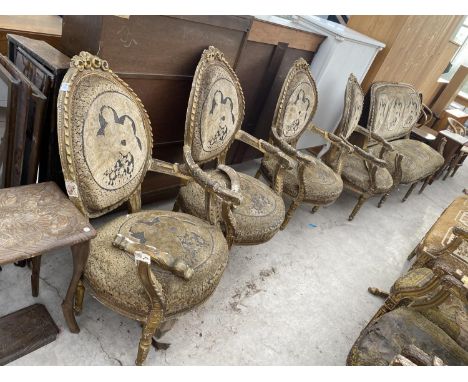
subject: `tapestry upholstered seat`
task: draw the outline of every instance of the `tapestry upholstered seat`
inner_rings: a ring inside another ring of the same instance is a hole
[[[420,95],[410,84],[386,82],[374,82],[366,98],[368,114],[368,120],[365,122],[365,113],[361,119],[362,124],[367,123],[367,129],[371,132],[377,134],[389,143],[394,152],[382,152],[383,144],[370,138],[365,143],[365,147],[368,147],[370,152],[385,160],[393,178],[393,187],[387,193],[382,196],[379,207],[384,203],[390,193],[400,184],[409,184],[410,186],[402,201],[408,198],[419,181],[424,181],[420,193],[424,190],[433,174],[444,164],[444,159],[440,152],[419,141],[411,140],[409,137],[412,129],[420,118],[422,111],[422,104]],[[395,152],[402,156],[400,160],[396,160]],[[444,147],[439,147],[440,151]]]
[[[210,47],[203,52],[195,73],[187,110],[184,149],[184,164],[194,179],[182,186],[177,197],[174,208],[201,218],[221,227],[224,231],[229,245],[233,243],[242,245],[263,243],[271,239],[278,230],[284,219],[284,203],[280,195],[284,170],[290,169],[293,165],[292,161],[277,148],[240,130],[244,114],[244,98],[237,76],[224,57],[223,53],[214,47]],[[240,174],[224,164],[227,151],[236,138],[263,153],[277,157],[279,166],[276,170],[274,191],[260,181],[245,174]],[[221,208],[218,197],[212,198],[210,190],[217,189],[220,185],[232,188],[241,200],[230,208]],[[214,171],[201,169],[200,165],[215,161],[217,166]]]
[[[340,195],[343,189],[343,183],[338,173],[330,168],[319,159],[296,149],[295,147],[302,134],[307,130],[320,135],[333,145],[343,147],[344,151],[349,152],[353,150],[342,139],[315,126],[311,122],[317,108],[318,96],[316,86],[308,65],[304,59],[300,58],[294,62],[285,79],[277,102],[270,134],[270,142],[281,149],[284,153],[294,159],[294,167],[285,173],[283,192],[288,196],[293,199],[290,205],[281,228],[285,228],[294,212],[302,202],[310,203],[314,206],[311,212],[314,212],[321,206],[333,203]],[[256,176],[263,175],[268,181],[272,182],[278,166],[277,160],[269,155],[265,155]]]
[[[418,268],[410,270],[396,281],[388,294],[375,288],[369,288],[370,292],[381,297],[386,297],[385,302],[363,330],[349,353],[347,363],[351,365],[386,365],[397,354],[409,346],[416,346],[431,356],[439,357],[447,365],[462,365],[467,364],[468,348],[468,303],[467,299],[468,285],[467,279],[460,270],[448,267],[446,263],[437,259],[432,268]]]
[[[393,358],[409,345],[415,345],[429,355],[438,357],[447,365],[457,365],[462,366],[468,364],[468,352],[459,345],[443,330],[413,308],[401,307],[397,309],[387,313],[368,325],[361,333],[349,352],[347,359],[347,365],[360,366],[382,366],[389,365]]]
[[[222,232],[219,228],[191,215],[169,211],[141,211],[141,183],[148,169],[180,177],[182,181],[189,182],[192,178],[183,167],[152,159],[152,136],[149,118],[141,102],[129,86],[110,70],[107,62],[84,51],[72,58],[71,66],[63,80],[58,101],[58,128],[60,157],[69,197],[87,218],[100,216],[126,202],[131,214],[115,218],[97,230],[97,237],[79,248],[80,257],[74,257],[74,272],[71,292],[74,296],[75,312],[81,312],[85,285],[100,302],[120,314],[144,323],[135,364],[142,364],[147,356],[154,333],[175,315],[201,303],[213,293],[227,264],[228,244]],[[218,185],[214,191],[223,207],[239,200],[235,191]],[[63,309],[71,331],[79,332],[73,312]]]
[[[344,152],[341,146],[333,146],[323,155],[323,160],[340,175],[343,181],[345,189],[358,194],[359,198],[353,210],[349,216],[349,220],[353,220],[355,216],[367,199],[375,195],[386,193],[393,185],[393,180],[385,162],[366,151],[362,148],[351,144],[348,139],[354,132],[366,135],[368,132],[358,126],[358,122],[362,111],[364,95],[360,86],[354,75],[350,74],[347,84],[344,99],[344,107],[341,119],[335,134],[343,139],[352,147],[354,151],[350,153]],[[383,141],[382,139],[373,133],[374,138]],[[392,150],[386,144],[385,149]]]

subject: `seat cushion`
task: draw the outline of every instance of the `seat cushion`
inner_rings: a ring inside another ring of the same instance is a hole
[[[388,365],[395,356],[401,353],[402,349],[411,344],[416,346],[431,356],[438,356],[448,365],[468,365],[468,353],[461,347],[441,329],[415,310],[402,307],[387,313],[371,324],[363,330],[351,349],[347,359],[347,365]]]
[[[391,144],[395,150],[394,152],[386,152],[383,158],[387,163],[390,171],[394,176],[395,172],[395,157],[397,152],[403,156],[401,164],[402,170],[402,176],[401,183],[408,184],[423,179],[437,171],[444,164],[444,157],[435,150],[422,142],[410,139],[399,139],[401,140],[392,141]],[[382,146],[379,144],[368,149],[373,155],[378,156]]]
[[[452,295],[437,307],[418,311],[424,316],[444,331],[463,348],[468,351],[468,306],[456,296]],[[434,275],[432,270],[427,268],[418,268],[409,271],[398,279],[394,284],[392,288],[392,293],[397,293],[400,291],[406,291],[424,287],[433,279]]]
[[[366,162],[360,157],[354,153],[345,156],[343,163],[342,176],[346,181],[364,191],[370,190],[370,177]],[[383,193],[389,190],[393,184],[393,180],[389,171],[385,168],[379,168],[377,169],[376,176],[375,193]]]
[[[228,247],[222,232],[217,228],[191,215],[166,211],[146,211],[120,217],[98,229],[97,237],[91,241],[89,257],[85,271],[85,278],[96,298],[112,309],[134,319],[144,320],[149,310],[149,299],[138,276],[133,256],[113,246],[112,243],[116,234],[120,233],[166,252],[182,260],[195,271],[193,276],[187,281],[163,269],[152,263],[151,267],[156,278],[162,286],[166,300],[165,316],[182,312],[204,301],[214,290],[220,279],[228,261]]]
[[[285,217],[285,209],[283,200],[270,188],[260,181],[246,174],[238,173],[240,180],[240,191],[243,198],[241,203],[233,212],[236,223],[236,230],[234,242],[238,244],[256,244],[268,241],[279,229]],[[190,182],[186,185],[181,187],[178,198],[179,205],[183,211],[204,219],[207,219],[205,205],[205,191],[197,182]],[[230,186],[228,177],[222,172],[218,170],[207,171],[212,179],[228,187]]]
[[[343,183],[340,176],[329,167],[317,158],[312,157],[315,164],[306,165],[304,172],[305,188],[305,194],[304,201],[318,205],[324,205],[334,202],[340,195],[343,189]],[[297,196],[299,187],[298,172],[298,165],[297,161],[291,170],[287,170],[284,175],[284,182],[283,191],[288,195],[292,197]],[[272,156],[265,156],[262,161],[262,165],[263,174],[271,181],[278,163],[277,158]]]

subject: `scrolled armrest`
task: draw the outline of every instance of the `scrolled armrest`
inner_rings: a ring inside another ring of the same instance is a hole
[[[241,203],[242,199],[241,194],[235,190],[229,189],[225,187],[219,183],[215,181],[207,174],[203,171],[193,159],[190,152],[190,146],[184,145],[183,151],[188,171],[195,181],[201,185],[221,198],[234,205],[237,206]]]
[[[290,145],[278,136],[276,131],[272,128],[272,137],[275,144],[284,152],[289,156],[305,164],[310,164],[315,165],[315,158],[299,151]]]
[[[309,124],[309,131],[317,133],[330,143],[343,149],[348,153],[352,153],[354,149],[353,146],[348,143],[345,139],[330,132],[324,131],[326,130],[321,129],[313,124]]]
[[[262,139],[258,139],[242,130],[239,130],[236,135],[236,139],[241,141],[256,149],[265,154],[270,154],[276,156],[281,167],[288,170],[294,168],[294,163],[282,150],[275,146],[267,142]]]
[[[385,161],[381,159],[377,158],[371,154],[367,152],[361,148],[355,145],[354,146],[354,152],[363,159],[370,162],[375,165],[379,167],[387,167],[387,165]]]
[[[178,177],[186,181],[192,180],[192,177],[184,171],[184,166],[177,163],[171,163],[163,161],[158,159],[152,158],[150,164],[149,171],[157,172],[173,176]]]

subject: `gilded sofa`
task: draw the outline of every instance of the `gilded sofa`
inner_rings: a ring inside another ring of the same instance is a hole
[[[445,210],[414,251],[410,257],[417,256],[410,270],[395,282],[388,294],[376,288],[368,288],[372,294],[385,298],[384,304],[376,313],[353,346],[348,357],[348,365],[380,365],[389,363],[390,359],[409,345],[415,345],[429,355],[439,357],[446,365],[468,365],[468,251],[468,232],[465,220],[468,212],[468,197],[465,195],[458,198]]]
[[[324,138],[334,146],[339,146],[343,152],[351,152],[352,148],[341,138],[331,133],[326,132],[313,125],[311,121],[317,108],[318,96],[315,82],[310,72],[309,66],[305,60],[301,58],[296,60],[287,75],[282,87],[275,111],[270,136],[270,142],[279,148],[294,160],[294,166],[285,172],[283,192],[293,199],[287,212],[281,228],[285,228],[294,212],[302,202],[310,203],[314,206],[312,212],[316,211],[321,206],[333,203],[340,195],[343,189],[343,183],[338,173],[334,171],[318,158],[300,151],[295,147],[302,134],[308,129]],[[265,155],[256,176],[262,175],[270,182],[274,181],[276,170],[279,164],[277,157],[270,155]],[[339,168],[342,158],[337,158],[337,168]]]
[[[385,160],[393,178],[393,187],[382,196],[379,207],[383,204],[391,192],[401,184],[411,185],[402,201],[406,201],[419,181],[425,181],[419,192],[423,191],[432,175],[443,165],[444,159],[440,153],[424,143],[409,138],[412,129],[420,118],[423,107],[419,93],[410,85],[402,83],[384,82],[374,82],[370,88],[369,98],[367,128],[370,132],[377,134],[389,143],[394,150],[381,152],[386,143],[376,141],[370,137],[365,144],[371,153]],[[401,155],[402,159],[398,160],[397,153]],[[365,123],[362,118],[360,122]],[[444,149],[440,146],[439,150]]]
[[[187,110],[184,144],[184,163],[193,179],[181,187],[175,203],[174,210],[179,210],[204,219],[215,225],[220,226],[224,231],[229,245],[234,244],[246,245],[263,243],[271,239],[279,229],[284,219],[285,209],[281,194],[284,173],[292,167],[292,161],[277,148],[265,141],[256,138],[240,130],[244,114],[244,98],[237,76],[224,57],[223,53],[214,47],[210,47],[203,52],[195,72]],[[274,190],[265,184],[251,176],[237,172],[224,164],[227,152],[232,143],[237,139],[255,148],[264,154],[277,158],[278,164],[274,176]],[[221,205],[219,197],[213,191],[220,187],[231,187],[240,198],[240,203],[231,203],[230,207]],[[215,170],[203,170],[200,166],[214,162],[216,166]]]
[[[370,197],[381,194],[387,193],[393,186],[393,180],[385,161],[376,157],[364,149],[353,144],[353,153],[347,153],[339,146],[332,146],[325,154],[323,159],[336,173],[340,174],[346,189],[359,195],[359,198],[348,219],[352,221],[362,206]],[[354,75],[350,74],[346,88],[345,93],[343,114],[335,134],[342,138],[351,145],[349,141],[350,136],[354,133],[362,135],[365,137],[371,137],[382,144],[383,150],[393,152],[393,148],[389,145],[378,135],[360,127],[358,123],[361,116],[363,105],[364,95],[360,86]]]
[[[74,296],[74,307],[64,303],[62,307],[68,326],[72,332],[80,332],[74,314],[81,312],[85,286],[98,301],[118,313],[141,322],[143,327],[135,363],[141,365],[146,358],[155,332],[164,330],[174,317],[206,300],[214,291],[226,267],[228,256],[228,243],[219,228],[191,215],[169,211],[141,211],[141,183],[147,171],[157,171],[178,176],[187,183],[193,179],[188,168],[152,159],[152,136],[149,118],[140,100],[127,84],[110,70],[107,62],[86,52],[74,56],[61,85],[58,102],[58,129],[60,155],[68,196],[87,218],[102,216],[126,202],[130,213],[115,218],[98,229],[96,238],[78,248],[74,253],[74,273],[70,289]],[[235,185],[225,187],[217,183],[212,190],[224,208],[240,201]]]

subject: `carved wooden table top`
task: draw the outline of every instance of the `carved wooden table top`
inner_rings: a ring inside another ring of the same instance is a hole
[[[0,265],[14,262],[30,258],[60,247],[69,246],[90,240],[96,236],[96,232],[86,219],[54,182],[46,182],[25,186],[0,189]]]

